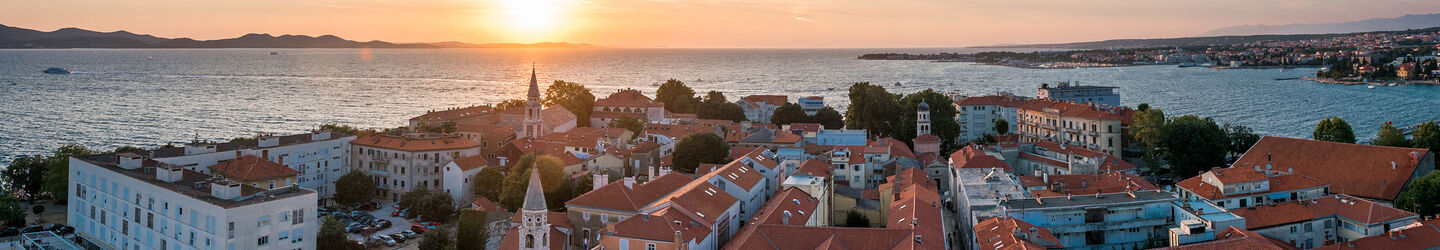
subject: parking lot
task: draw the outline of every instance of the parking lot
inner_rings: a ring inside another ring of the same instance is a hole
[[[420,238],[419,234],[414,235],[413,238],[407,238],[402,241],[396,239],[396,244],[392,246],[386,243],[369,241],[373,236],[384,235],[388,236],[405,231],[410,230],[412,225],[422,223],[413,219],[409,219],[402,217],[392,216],[392,212],[398,211],[395,207],[395,203],[381,203],[378,209],[371,211],[361,211],[364,213],[373,216],[374,220],[386,220],[390,221],[392,225],[387,228],[380,229],[370,234],[365,234],[349,232],[347,235],[351,240],[364,243],[371,242],[367,246],[374,248],[387,249],[414,248]],[[342,218],[341,222],[348,226],[353,222],[359,223],[349,218]],[[348,210],[343,212],[349,212]]]

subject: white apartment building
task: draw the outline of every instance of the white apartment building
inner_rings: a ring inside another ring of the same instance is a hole
[[[965,97],[953,103],[957,112],[955,116],[956,121],[962,126],[958,141],[970,141],[985,135],[998,135],[994,128],[995,121],[1003,119],[1008,122],[1010,126],[1008,133],[1018,133],[1019,125],[1017,118],[1018,113],[1017,108],[1024,103],[1026,99],[1004,93],[998,95],[988,96]]]
[[[182,166],[164,163],[142,156],[151,152],[138,153],[106,154],[72,157],[69,165],[67,223],[75,227],[78,245],[86,248],[119,249],[213,250],[218,249],[316,249],[316,237],[320,224],[316,216],[317,195],[314,191],[296,186],[272,189],[266,189],[233,183]]]
[[[351,142],[352,168],[366,172],[372,176],[379,190],[379,198],[393,202],[398,201],[400,195],[416,188],[422,187],[432,190],[442,190],[444,167],[456,159],[481,154],[481,145],[473,141],[457,135],[447,135],[428,133],[408,133],[404,134],[382,134],[360,137]]]
[[[159,149],[147,152],[143,155],[153,160],[182,167],[205,174],[211,174],[207,167],[221,162],[235,159],[237,154],[254,155],[285,166],[300,172],[297,181],[300,187],[313,190],[317,193],[322,205],[329,203],[328,199],[335,194],[334,182],[349,170],[349,157],[350,141],[356,139],[354,135],[335,133],[323,130],[307,133],[281,136],[263,135],[248,139],[223,143],[217,143],[197,140],[182,147]]]

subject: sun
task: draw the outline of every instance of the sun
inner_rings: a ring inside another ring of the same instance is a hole
[[[528,37],[543,37],[549,35],[560,28],[561,20],[568,4],[563,0],[498,0],[498,6],[502,14],[500,17],[502,22],[513,32],[524,34]]]

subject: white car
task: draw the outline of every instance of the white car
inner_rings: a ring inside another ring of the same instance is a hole
[[[371,240],[378,242],[382,242],[387,245],[390,246],[394,246],[399,243],[387,236],[383,235],[376,235],[371,237]]]

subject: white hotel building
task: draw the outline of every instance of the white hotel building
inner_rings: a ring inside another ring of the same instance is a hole
[[[157,161],[175,165],[206,174],[211,174],[208,167],[223,161],[235,159],[237,151],[244,155],[254,155],[290,168],[300,172],[296,182],[302,187],[316,191],[322,205],[329,203],[328,199],[335,194],[334,182],[349,171],[349,158],[350,142],[357,136],[323,131],[281,136],[263,135],[248,139],[223,143],[214,143],[198,141],[187,144],[183,147],[159,149],[146,152],[142,155]],[[289,186],[290,183],[278,183],[277,186]]]
[[[187,250],[192,249],[316,249],[316,237],[320,224],[316,217],[317,195],[314,191],[296,186],[278,188],[270,190],[228,182],[182,166],[160,162],[144,156],[152,152],[90,155],[71,158],[68,173],[69,201],[67,205],[67,224],[75,227],[79,245],[86,248]]]

